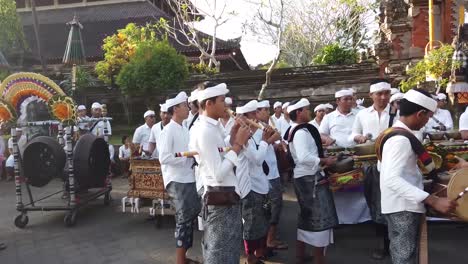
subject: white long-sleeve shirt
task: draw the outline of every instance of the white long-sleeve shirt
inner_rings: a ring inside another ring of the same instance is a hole
[[[362,135],[364,136],[368,134],[372,134],[372,138],[375,139],[379,136],[379,134],[389,127],[390,113],[390,105],[386,105],[388,106],[382,111],[380,116],[373,106],[371,106],[358,112],[356,116],[353,124],[352,131],[351,135],[349,136],[349,140],[354,140],[354,137],[358,135]],[[394,118],[393,124],[397,119],[398,118]]]
[[[326,115],[320,124],[319,133],[327,135],[336,140],[336,144],[340,147],[351,147],[355,145],[354,140],[350,139],[349,136],[352,132],[352,128],[356,117],[356,113],[352,111],[347,114],[342,114],[338,109]]]
[[[126,148],[126,147],[127,146],[123,145],[119,147],[119,159],[126,159],[130,158],[131,154],[131,150],[130,148]]]
[[[237,154],[232,150],[226,153],[219,153],[218,148],[221,147],[226,147],[226,145],[223,138],[224,132],[218,121],[206,116],[202,115],[197,125],[196,132],[191,137],[190,142],[191,140],[190,146],[199,153],[198,162],[199,160],[199,176],[202,180],[205,186],[226,186],[235,187],[236,192],[239,194],[238,183],[237,177],[235,176],[233,168],[237,166],[238,160]]]
[[[425,208],[422,202],[430,195],[423,190],[423,177],[417,165],[417,156],[411,147],[409,139],[403,136],[396,135],[387,140],[383,148],[381,165],[380,170],[380,180],[382,213],[387,214],[405,211],[420,213],[425,213]],[[398,120],[393,127],[400,127],[411,131],[405,124]]]
[[[235,123],[235,122],[234,118],[230,117],[227,123],[225,124],[227,125],[223,125],[220,120],[220,123],[222,126],[224,130],[225,137],[229,136],[233,127]]]
[[[158,158],[159,156],[158,152],[160,135],[163,130],[164,126],[162,125],[162,121],[159,122],[152,126],[150,136],[148,141],[150,142],[148,143],[155,143],[156,145],[152,155],[153,158]]]
[[[267,154],[265,160],[268,165],[269,169],[269,173],[267,176],[268,180],[271,180],[276,179],[280,177],[277,160],[275,151],[273,145],[268,145],[267,152]]]
[[[280,119],[279,120],[279,125],[280,123],[278,130],[279,130],[281,134],[281,138],[283,139],[285,134],[287,130],[293,123],[292,121],[288,122],[284,117]]]
[[[268,144],[262,140],[262,131],[258,129],[250,139],[249,138],[248,144],[244,152],[244,156],[245,155],[249,161],[249,171],[251,183],[251,187],[252,191],[262,194],[267,194],[269,191],[269,182],[267,176],[264,174],[262,165],[265,160],[267,153]],[[257,150],[257,144],[259,145]]]
[[[142,146],[144,151],[147,151],[149,147],[149,140],[151,133],[151,128],[145,123],[137,128],[134,133],[133,136],[133,142],[134,144],[138,144]]]
[[[160,141],[159,150],[159,160],[161,164],[161,169],[165,187],[172,181],[180,183],[190,183],[195,182],[194,172],[192,171],[193,159],[185,157],[175,157],[175,153],[188,151],[189,141],[189,132],[187,128],[180,125],[173,120],[171,120],[168,125],[165,126],[161,133],[159,143]]]
[[[112,130],[110,121],[104,122],[106,121],[98,121],[98,122],[93,128],[91,131],[92,134],[96,136],[103,136],[105,131],[106,126],[107,128],[107,135],[112,135]]]
[[[440,109],[438,108],[434,114],[433,116],[445,126],[447,130],[449,130],[453,129],[453,120],[449,111],[445,109]],[[425,126],[425,131],[429,132],[431,131],[435,131],[433,127],[437,127],[441,125],[433,118],[429,118],[429,120]]]
[[[306,128],[302,128],[296,132],[293,140],[290,144],[290,150],[295,164],[294,173],[294,178],[298,178],[309,175],[313,175],[320,170],[320,160],[316,143],[312,136]],[[293,123],[291,129],[292,129],[299,124]]]
[[[463,113],[461,115],[459,121],[459,130],[462,131],[467,131],[468,129],[468,106]]]
[[[279,118],[274,114],[270,117],[269,121],[269,125],[278,129],[278,131],[281,131],[281,125],[280,120],[284,118],[282,113]],[[272,122],[274,122],[273,126],[272,123]]]

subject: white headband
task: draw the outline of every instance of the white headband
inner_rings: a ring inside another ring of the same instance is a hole
[[[293,105],[289,105],[287,108],[287,112],[289,113],[293,111],[310,105],[310,102],[305,98],[301,98],[297,103]]]
[[[391,85],[389,83],[385,82],[378,82],[380,83],[372,84],[370,87],[370,93],[373,93],[383,91],[391,91]]]
[[[243,106],[241,107],[237,107],[236,109],[236,113],[241,114],[243,114],[256,111],[258,107],[258,102],[255,100],[251,100],[253,101],[250,101]]]
[[[351,90],[352,88],[350,89],[346,89],[338,91],[335,94],[335,98],[340,98],[346,96],[353,96],[353,91]]]
[[[433,99],[415,90],[411,90],[406,93],[405,94],[403,98],[411,102],[421,106],[427,109],[432,112],[435,112],[437,109],[437,102]]]

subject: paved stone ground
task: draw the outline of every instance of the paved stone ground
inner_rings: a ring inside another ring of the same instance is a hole
[[[25,229],[17,229],[12,222],[18,214],[15,209],[14,183],[0,182],[0,240],[8,242],[8,248],[0,253],[0,264],[56,264],[88,263],[92,264],[109,263],[129,263],[133,264],[154,263],[174,263],[173,217],[165,217],[162,227],[157,229],[152,222],[146,221],[147,211],[139,214],[121,213],[120,198],[124,196],[127,189],[126,181],[120,179],[114,180],[113,201],[111,206],[105,207],[101,198],[79,212],[77,225],[72,228],[65,228],[63,222],[64,212],[29,212],[29,223]],[[335,231],[335,244],[327,250],[328,263],[392,263],[388,259],[384,261],[373,261],[368,258],[370,250],[376,243],[372,226],[366,224],[341,227]],[[465,251],[468,244],[468,225],[449,223],[430,223],[429,231],[430,264],[464,264],[468,263],[468,258]],[[290,190],[285,195],[285,207],[281,224],[280,236],[290,244],[290,250],[280,252],[269,263],[294,263],[294,251],[296,218],[298,207]],[[193,258],[201,260],[200,238],[201,232],[195,234],[195,244],[189,255]],[[44,188],[32,190],[35,193],[45,193],[60,189],[60,182],[52,182]],[[58,198],[50,202],[61,203]]]

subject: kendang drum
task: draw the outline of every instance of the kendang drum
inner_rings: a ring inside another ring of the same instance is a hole
[[[163,179],[161,171],[161,167],[159,161],[155,159],[130,159],[130,168],[131,172],[129,180],[130,189],[127,194],[128,197],[133,197],[155,199],[169,199],[169,196],[165,190],[164,185]]]
[[[430,192],[434,195],[441,197],[446,197],[452,200],[456,200],[458,203],[458,207],[457,207],[453,216],[441,215],[431,210],[428,211],[429,216],[433,216],[446,218],[450,218],[453,220],[458,220],[468,222],[468,168],[464,168],[456,171],[452,173],[447,185],[440,183],[431,184],[430,188]]]

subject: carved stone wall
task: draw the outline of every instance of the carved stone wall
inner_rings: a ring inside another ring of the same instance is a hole
[[[427,0],[381,0],[379,20],[380,24],[379,37],[378,42],[375,47],[376,55],[378,59],[380,76],[391,78],[396,86],[403,78],[408,64],[416,63],[425,55],[425,47],[429,40],[429,9]],[[435,39],[445,43],[451,43],[456,33],[458,23],[458,11],[462,1],[458,0],[434,0],[434,22]]]

